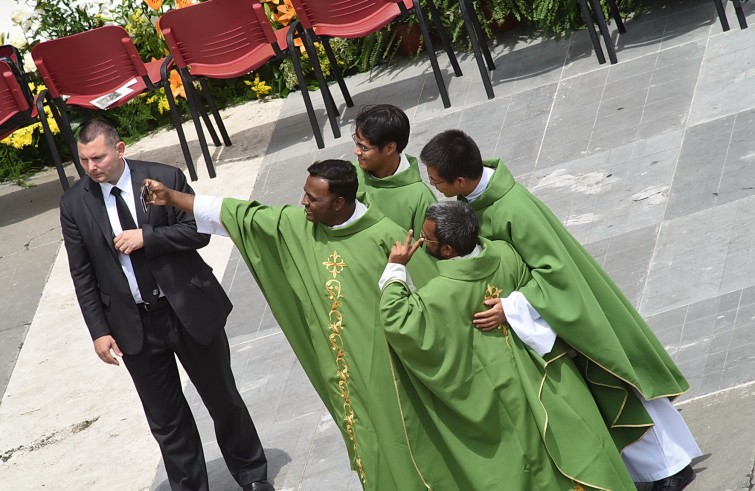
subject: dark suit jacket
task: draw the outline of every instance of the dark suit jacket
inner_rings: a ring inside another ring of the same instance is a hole
[[[72,277],[83,317],[93,339],[110,334],[124,353],[135,354],[141,351],[144,337],[139,312],[131,294],[127,279],[121,268],[113,242],[113,235],[99,184],[85,177],[65,192],[60,201],[61,223]],[[144,249],[150,268],[167,299],[183,325],[193,338],[200,343],[207,344],[223,329],[232,304],[209,267],[195,250],[209,244],[209,235],[197,233],[193,216],[169,206],[150,206],[146,214],[138,202],[136,208],[144,239]],[[138,196],[145,178],[155,179],[174,189],[194,194],[181,171],[176,168],[161,164],[129,160],[134,196]]]

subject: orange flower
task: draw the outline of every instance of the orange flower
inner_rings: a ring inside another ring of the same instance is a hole
[[[175,0],[175,5],[177,9],[180,9],[193,4],[195,2],[192,0]]]
[[[158,10],[162,7],[163,1],[164,0],[144,0],[145,3],[152,9],[156,11]]]
[[[296,13],[292,4],[290,0],[283,0],[283,4],[279,4],[277,7],[277,13],[272,13],[272,20],[280,23],[281,25],[286,26],[290,24],[296,17]]]
[[[164,36],[161,29],[160,22],[161,18],[159,18],[155,24],[155,28],[158,38],[163,39],[164,39]]]
[[[186,99],[186,95],[185,88],[182,81],[181,77],[177,70],[173,69],[170,74],[169,79],[171,91],[174,99],[180,96]]]
[[[294,45],[295,47],[299,47],[301,53],[304,54],[306,53],[306,49],[303,42],[301,38],[301,37],[296,36],[294,39]]]

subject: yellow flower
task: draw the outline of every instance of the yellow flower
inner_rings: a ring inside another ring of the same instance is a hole
[[[163,1],[164,0],[144,0],[145,3],[152,9],[156,11],[158,10],[162,7]]]
[[[170,74],[169,79],[172,94],[174,98],[178,98],[180,96],[186,99],[186,94],[181,77],[177,70],[173,69]]]
[[[251,81],[244,81],[245,84],[248,85],[255,94],[258,99],[268,94],[272,91],[272,87],[265,82],[260,80],[259,74],[255,74],[255,78],[253,82]]]
[[[158,108],[161,115],[165,112],[170,110],[170,107],[168,102],[167,97],[163,96],[158,101]]]
[[[48,124],[53,135],[59,133],[59,128],[57,122],[53,116],[51,109],[47,106],[45,106],[44,109]]]
[[[177,9],[180,9],[193,4],[195,2],[192,0],[175,0],[175,5]]]
[[[35,124],[18,129],[0,142],[17,149],[21,149],[32,144],[33,142],[33,134],[35,129],[41,126],[41,123],[35,123]]]

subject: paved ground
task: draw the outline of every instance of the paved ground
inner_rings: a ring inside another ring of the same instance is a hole
[[[650,14],[628,22],[628,34],[616,37],[620,64],[599,66],[589,52],[589,41],[583,33],[565,41],[529,40],[510,33],[496,45],[495,100],[486,100],[473,60],[463,59],[464,78],[447,78],[453,107],[443,110],[428,64],[423,59],[348,79],[356,105],[390,101],[406,110],[414,126],[408,153],[416,155],[432,134],[447,128],[461,128],[475,136],[486,156],[503,157],[518,179],[548,204],[606,268],[642,312],[689,379],[693,388],[677,402],[706,454],[694,464],[699,475],[689,490],[752,489],[755,442],[755,252],[755,184],[755,29],[722,33],[709,0],[659,1]],[[167,489],[162,467],[125,371],[101,364],[93,353],[72,292],[57,221],[59,186],[51,172],[38,177],[34,189],[0,186],[0,277],[6,287],[0,300],[0,385],[4,390],[0,413],[0,489]],[[244,264],[227,240],[215,239],[205,253],[236,305],[228,326],[237,380],[267,449],[272,479],[279,490],[356,490],[360,485],[349,469],[340,435],[306,379]],[[294,94],[284,101],[245,105],[225,113],[235,146],[215,152],[219,177],[210,181],[201,169],[198,192],[249,197],[271,204],[297,203],[307,167],[313,160],[351,156],[350,128],[358,108],[344,109],[341,124],[344,137],[336,141],[326,128],[326,149],[316,150],[299,95]],[[236,489],[219,455],[207,414],[190,384],[186,388],[203,436],[213,490]],[[179,152],[174,135],[163,132],[129,149],[128,155],[176,163]],[[755,24],[755,6],[747,5],[748,21]]]

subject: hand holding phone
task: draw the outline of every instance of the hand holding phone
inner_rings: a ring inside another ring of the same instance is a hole
[[[147,198],[149,194],[149,190],[146,186],[142,186],[140,194],[140,199],[142,208],[145,213],[147,212],[149,205],[147,202]]]

